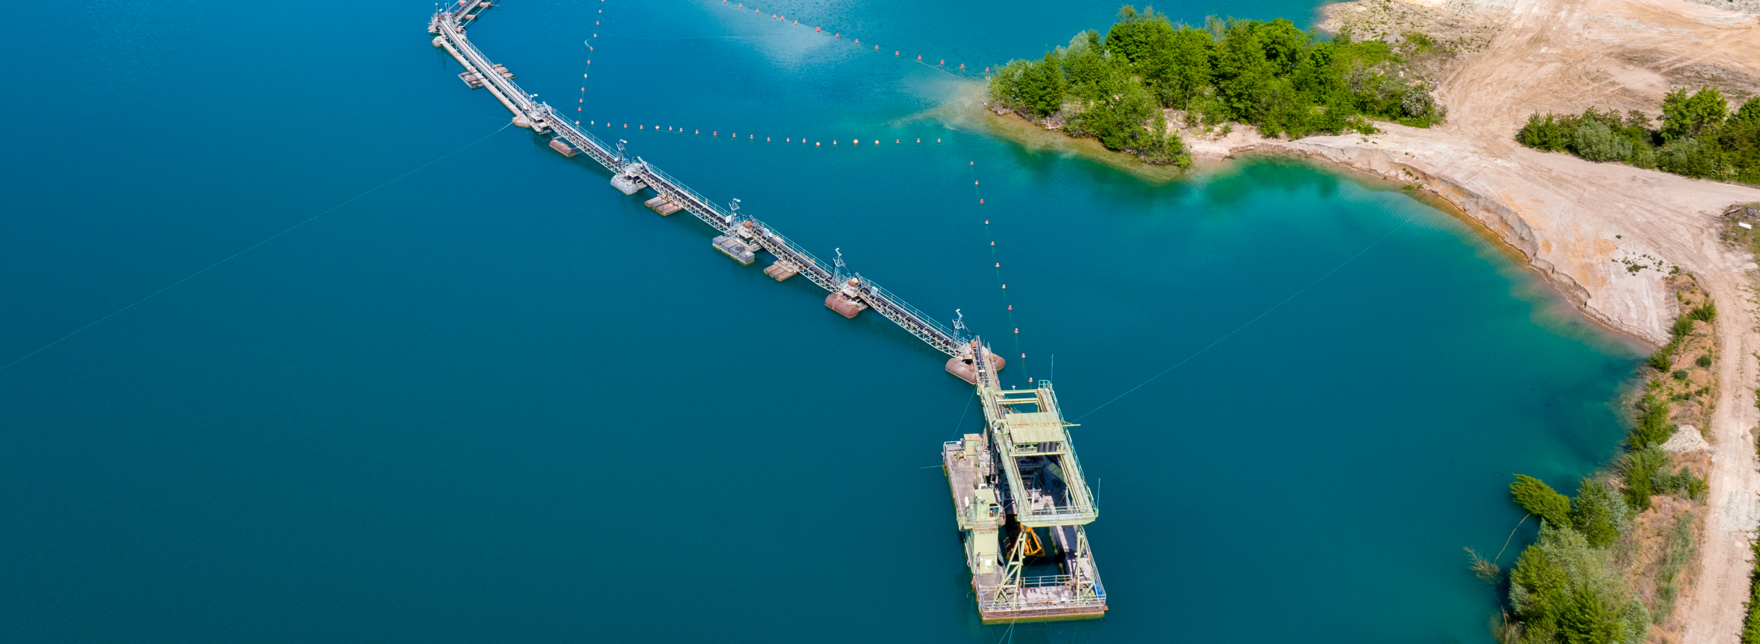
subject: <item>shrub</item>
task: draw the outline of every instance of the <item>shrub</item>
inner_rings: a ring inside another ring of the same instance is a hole
[[[1695,308],[1687,313],[1686,317],[1691,320],[1697,320],[1704,321],[1708,323],[1714,322],[1716,318],[1716,313],[1715,302],[1706,302],[1708,303]]]
[[[1665,536],[1662,556],[1658,564],[1656,579],[1657,608],[1654,617],[1655,622],[1660,623],[1673,611],[1679,590],[1678,577],[1695,555],[1696,549],[1693,539],[1692,513],[1686,513],[1678,517],[1675,523]]]
[[[1678,342],[1688,336],[1693,330],[1692,317],[1683,316],[1672,325],[1670,331],[1673,342]]]
[[[1662,133],[1665,139],[1672,140],[1697,136],[1708,128],[1722,124],[1727,115],[1727,103],[1717,88],[1704,87],[1689,97],[1684,88],[1667,94],[1662,105],[1664,123]]]
[[[1685,381],[1689,378],[1689,373],[1685,370],[1678,370],[1673,372],[1673,376],[1676,380]]]
[[[1574,149],[1578,155],[1588,160],[1600,162],[1626,160],[1632,153],[1632,142],[1623,137],[1616,135],[1610,127],[1598,120],[1584,119],[1574,133]]]
[[[1707,86],[1690,95],[1683,89],[1669,94],[1661,106],[1663,117],[1655,130],[1649,117],[1634,109],[1623,116],[1613,109],[1604,112],[1591,108],[1578,115],[1533,114],[1515,136],[1522,145],[1536,149],[1574,154],[1588,160],[1602,162],[1622,161],[1636,167],[1659,170],[1691,177],[1760,184],[1760,97],[1750,98],[1732,115],[1719,90]]]
[[[1655,169],[1657,163],[1655,150],[1647,144],[1640,143],[1635,145],[1631,155],[1626,161],[1633,166],[1645,169]]]
[[[1628,505],[1641,512],[1651,507],[1650,497],[1657,492],[1654,478],[1671,464],[1667,453],[1653,447],[1649,447],[1630,452],[1621,459],[1619,467],[1625,480],[1625,494]]]
[[[1549,113],[1542,117],[1538,112],[1530,115],[1528,122],[1518,133],[1517,138],[1520,143],[1528,147],[1551,151],[1565,151],[1569,142],[1569,138],[1563,126],[1556,121],[1555,116]]]
[[[1659,399],[1653,394],[1646,394],[1637,404],[1638,415],[1636,419],[1635,426],[1628,440],[1629,447],[1633,450],[1642,450],[1665,441],[1672,434],[1673,428],[1668,423],[1670,409],[1667,402]]]
[[[1572,526],[1570,498],[1557,492],[1540,480],[1524,475],[1518,474],[1515,481],[1510,486],[1510,491],[1516,502],[1529,512],[1555,525]]]
[[[1629,510],[1620,496],[1611,492],[1605,484],[1590,478],[1584,478],[1580,483],[1572,509],[1572,524],[1585,538],[1592,547],[1602,548],[1611,545],[1627,527],[1629,520]]]
[[[1582,535],[1567,526],[1542,525],[1539,539],[1523,551],[1511,573],[1510,605],[1526,631],[1522,641],[1536,644],[1558,642],[1570,643],[1593,642],[1600,644],[1644,640],[1651,616],[1630,594],[1620,572],[1613,568],[1609,551],[1591,547]]]
[[[1672,356],[1674,349],[1673,344],[1659,349],[1648,358],[1647,365],[1659,372],[1668,372],[1672,367]]]
[[[1722,178],[1724,167],[1721,150],[1714,141],[1707,142],[1698,138],[1686,137],[1670,141],[1657,152],[1657,168],[1664,171],[1691,177],[1714,179]]]
[[[1712,364],[1712,358],[1707,354],[1705,355],[1701,355],[1696,361],[1697,366],[1704,368],[1709,368]]]
[[[1751,585],[1750,598],[1747,604],[1747,619],[1740,640],[1741,644],[1760,644],[1760,540],[1756,540],[1752,547],[1755,555],[1753,559],[1755,568],[1751,576]]]
[[[1653,475],[1653,486],[1656,493],[1675,494],[1691,500],[1699,500],[1707,486],[1704,480],[1694,475],[1686,467],[1681,467],[1675,474],[1661,473]]]

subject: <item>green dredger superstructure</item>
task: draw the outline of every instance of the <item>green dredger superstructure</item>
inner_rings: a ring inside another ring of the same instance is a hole
[[[967,361],[975,375],[986,422],[986,431],[944,444],[942,455],[980,613],[985,623],[1101,618],[1106,611],[1106,597],[1083,526],[1095,520],[1099,511],[1083,475],[1063,419],[1050,381],[1040,380],[1033,389],[1007,390],[1000,388],[992,354],[974,342]],[[1057,574],[1027,576],[1028,567],[1043,569],[1051,564],[1057,567]]]

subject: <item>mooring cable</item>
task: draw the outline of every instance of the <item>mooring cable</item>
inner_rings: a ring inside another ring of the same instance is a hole
[[[0,367],[1,372],[129,309],[262,245],[391,184],[413,174],[499,133],[512,125],[511,121],[494,132],[451,151],[317,214],[312,216],[201,269],[173,283],[112,312],[93,322],[53,341]]]
[[[977,397],[975,390],[972,395],[966,398],[966,402],[959,419],[956,423],[955,430],[958,433],[960,426],[963,425],[963,420],[969,411],[970,404],[973,399]]]
[[[1379,238],[1319,277],[1268,309],[1159,373],[1149,378],[1121,394],[1074,419],[1078,421],[1096,412],[1125,397],[1200,355],[1265,317],[1334,274],[1378,245],[1383,241],[1416,219],[1423,211],[1418,211],[1398,225],[1390,229]]]

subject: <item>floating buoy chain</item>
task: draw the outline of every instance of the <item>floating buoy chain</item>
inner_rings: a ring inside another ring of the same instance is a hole
[[[628,130],[633,128],[639,132],[671,133],[701,135],[701,128],[686,128],[681,126],[649,125],[641,123],[616,123],[608,121],[602,126],[606,128]],[[815,147],[824,147],[828,143],[832,146],[838,146],[843,142],[839,139],[819,140],[810,140],[806,137],[786,136],[782,137],[766,136],[764,142],[775,142],[775,138],[782,138],[784,143],[798,143],[804,146],[810,142]],[[848,146],[858,147],[864,145],[878,146],[885,145],[883,139],[870,139],[866,141],[857,138],[848,140]],[[893,145],[907,145],[903,137],[894,137]],[[711,129],[711,138],[720,139],[719,130]],[[912,139],[914,144],[924,144],[924,138],[918,137]],[[756,141],[756,135],[749,133],[744,141]],[[596,120],[589,120],[587,124],[591,127],[600,127]],[[738,133],[730,131],[730,139],[739,141]],[[942,143],[942,138],[934,138],[933,143],[938,144]]]
[[[584,111],[585,85],[590,75],[592,53],[596,51],[597,27],[601,25],[604,11],[601,7],[596,13],[595,28],[590,33],[590,37],[582,42],[587,48],[588,52],[585,66],[583,70],[583,77],[577,109],[577,116],[575,120],[575,125],[580,126],[579,115]],[[599,0],[602,4],[607,0]]]
[[[1012,330],[1011,335],[1014,339],[1014,352],[1020,356],[1019,369],[1018,373],[1025,376],[1028,372],[1026,366],[1026,355],[1021,345],[1020,329],[1013,315],[1013,306],[1009,300],[1006,280],[1001,272],[999,255],[991,223],[992,218],[984,207],[986,202],[981,190],[981,182],[975,167],[975,161],[971,161],[967,164],[971,171],[972,183],[978,214],[982,219],[984,233],[990,249],[991,259],[1008,323]],[[1032,384],[1033,380],[1029,375],[1027,383]]]

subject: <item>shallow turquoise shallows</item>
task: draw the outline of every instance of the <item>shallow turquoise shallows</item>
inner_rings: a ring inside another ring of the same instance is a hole
[[[8,10],[9,100],[0,101],[0,362],[9,362],[341,202],[347,204],[0,371],[0,642],[43,642],[1119,642],[1489,642],[1497,592],[1468,574],[1463,546],[1494,556],[1522,515],[1505,498],[1510,474],[1526,471],[1564,488],[1609,459],[1622,432],[1614,403],[1637,362],[1635,350],[1580,321],[1547,288],[1463,224],[1399,191],[1289,162],[1251,161],[1185,180],[1155,184],[1070,153],[1024,147],[947,109],[990,67],[1111,22],[1111,0],[1000,2],[774,0],[755,11],[711,0],[505,1],[469,33],[526,88],[715,199],[732,199],[827,259],[839,248],[852,267],[944,320],[958,310],[1008,358],[1007,383],[1053,378],[1103,513],[1090,532],[1112,610],[1100,623],[979,626],[938,455],[939,443],[981,429],[969,387],[942,371],[943,356],[871,313],[845,321],[804,278],[780,284],[713,251],[708,228],[682,214],[662,218],[608,187],[605,172],[547,149],[482,90],[470,91],[424,31],[432,2],[318,4],[113,1],[24,3]],[[1305,0],[1158,6],[1191,22],[1209,13],[1314,19]],[[1533,534],[1517,530],[1503,565]]]

